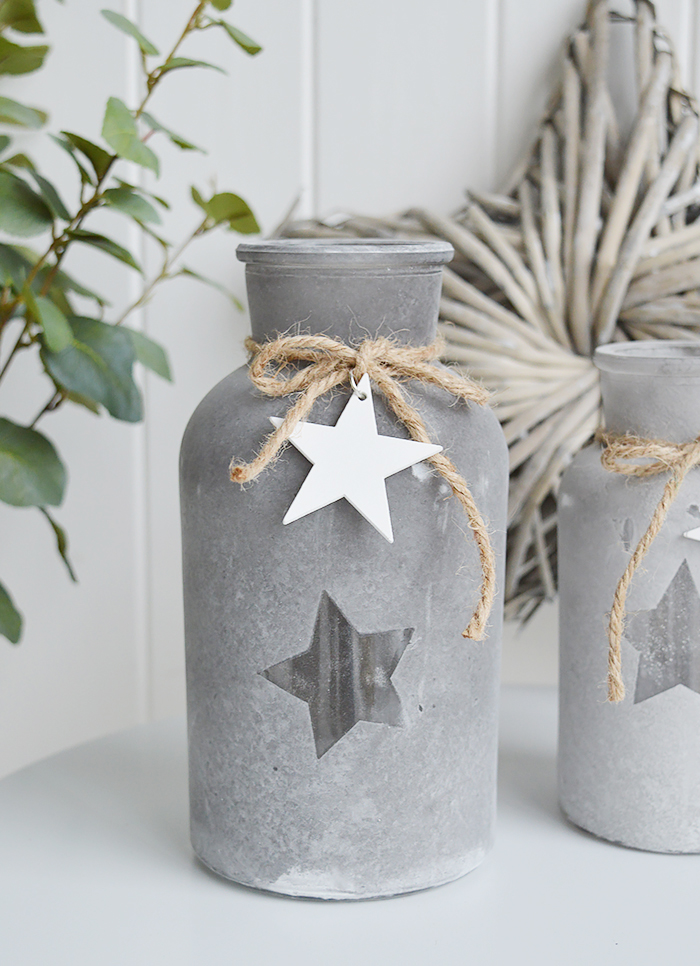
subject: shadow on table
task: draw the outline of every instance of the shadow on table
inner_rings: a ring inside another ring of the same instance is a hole
[[[126,849],[154,849],[173,858],[190,858],[188,823],[186,742],[184,722],[175,720],[137,728],[100,739],[66,751],[17,773],[15,781],[31,787],[34,782],[41,788],[42,801],[53,821],[65,826],[69,835],[78,829],[83,838],[93,838]]]
[[[499,758],[498,802],[500,812],[517,812],[521,815],[526,814],[530,818],[538,816],[548,824],[553,822],[559,825],[565,825],[566,821],[559,808],[558,801],[556,771],[556,761],[554,756],[506,746],[500,749]]]

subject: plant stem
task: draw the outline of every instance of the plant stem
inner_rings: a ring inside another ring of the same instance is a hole
[[[206,217],[197,227],[183,242],[176,251],[165,256],[161,270],[144,289],[141,294],[131,305],[127,307],[114,325],[121,325],[132,312],[146,303],[159,283],[167,279],[173,266],[193,240],[202,234],[208,221]]]
[[[163,64],[153,70],[147,77],[147,95],[143,102],[136,112],[136,118],[140,117],[144,109],[152,91],[162,76],[164,67],[168,65],[185,39],[197,26],[200,15],[204,10],[207,5],[208,0],[202,0],[198,4],[182,32]]]
[[[66,397],[62,392],[56,391],[51,397],[44,407],[38,413],[28,427],[33,428],[42,416],[49,411],[53,411],[59,407]]]
[[[5,363],[0,370],[0,380],[2,379],[14,357],[18,350],[28,344],[28,343],[23,344],[22,340],[29,331],[30,322],[26,321],[19,336],[8,357]]]

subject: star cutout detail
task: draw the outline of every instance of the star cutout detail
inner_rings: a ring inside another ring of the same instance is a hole
[[[683,533],[683,537],[696,541],[700,541],[700,527],[698,527],[687,531]]]
[[[389,542],[393,542],[393,533],[385,482],[386,478],[442,451],[442,446],[378,434],[369,376],[364,375],[346,405],[334,427],[302,421],[290,437],[290,441],[313,465],[283,519],[283,524],[288,524],[317,510],[344,498]],[[270,417],[274,426],[279,427],[283,419]]]
[[[400,698],[390,680],[413,634],[413,629],[409,628],[362,634],[353,627],[330,596],[324,591],[318,608],[312,642],[307,650],[259,672],[278,687],[308,703],[317,757],[321,757],[360,721],[396,726],[403,724]]]
[[[640,653],[634,701],[638,703],[680,684],[700,694],[700,597],[686,560],[683,561],[656,608],[652,610],[639,612],[629,617],[625,630],[625,637]]]

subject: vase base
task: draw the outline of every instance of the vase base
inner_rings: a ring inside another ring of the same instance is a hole
[[[195,851],[198,860],[211,872],[223,878],[242,886],[273,895],[282,895],[290,898],[341,901],[356,901],[397,897],[446,885],[468,874],[480,865],[489,850],[488,846],[473,851],[461,865],[459,871],[454,871],[448,874],[436,875],[433,879],[415,882],[410,884],[388,883],[383,887],[355,888],[334,883],[332,874],[322,875],[314,871],[306,874],[296,872],[288,873],[269,883],[256,881],[244,875],[224,871],[216,866],[213,862],[204,858]]]
[[[560,806],[565,817],[572,825],[601,840],[615,845],[634,850],[664,854],[700,854],[700,844],[697,835],[685,842],[677,840],[669,844],[663,843],[661,835],[650,833],[641,833],[637,835],[625,835],[611,827],[604,827],[579,816],[575,816],[572,811],[560,802]]]

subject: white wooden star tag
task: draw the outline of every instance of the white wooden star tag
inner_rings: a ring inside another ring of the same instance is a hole
[[[440,452],[443,447],[378,434],[369,377],[365,373],[333,427],[304,421],[299,424],[290,438],[292,443],[313,465],[283,519],[285,525],[344,498],[389,542],[394,541],[385,482],[386,478]],[[277,417],[269,417],[272,424],[278,428],[283,420]]]

